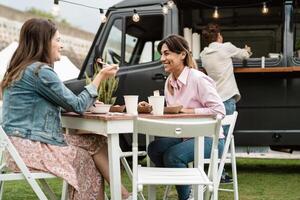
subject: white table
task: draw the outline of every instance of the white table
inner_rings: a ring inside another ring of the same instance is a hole
[[[133,133],[133,122],[134,116],[128,115],[127,114],[121,115],[95,114],[87,113],[83,115],[79,115],[74,113],[64,113],[62,116],[62,126],[66,128],[79,129],[96,133],[106,133],[108,138],[108,150],[110,167],[109,168],[110,182],[111,200],[121,200],[121,176],[120,167],[119,134],[122,133]],[[205,116],[193,114],[169,114],[161,116],[155,116],[148,114],[143,114],[138,117],[153,118],[164,120],[169,120],[188,121],[199,120],[199,118],[206,120],[211,119],[211,116]],[[152,196],[149,196],[148,199],[156,199]],[[150,187],[150,191],[154,189]],[[153,195],[153,192],[149,193]]]

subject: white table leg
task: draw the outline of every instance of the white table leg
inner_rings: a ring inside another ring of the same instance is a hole
[[[109,165],[110,185],[111,200],[121,200],[121,181],[120,162],[120,155],[119,148],[116,147],[119,147],[119,135],[117,134],[108,134],[108,147]]]

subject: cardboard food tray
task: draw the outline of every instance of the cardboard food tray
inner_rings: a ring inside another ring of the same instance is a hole
[[[138,113],[150,113],[152,110],[152,106],[138,106]]]
[[[164,113],[169,114],[175,114],[179,113],[183,106],[172,106],[170,107],[164,107]]]
[[[125,108],[125,105],[120,105],[122,106],[118,105],[114,105],[116,106],[111,106],[110,110],[108,111],[111,112],[120,112],[120,113],[124,112]]]

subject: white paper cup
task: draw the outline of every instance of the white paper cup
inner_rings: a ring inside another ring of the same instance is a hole
[[[149,98],[148,96],[148,101],[150,105],[151,105],[153,110],[152,109],[152,114],[155,115],[163,115],[164,111],[164,100],[165,100],[164,96],[150,96]]]
[[[124,97],[126,109],[126,112],[129,114],[137,115],[138,114],[137,110],[138,104],[138,95],[125,95]]]

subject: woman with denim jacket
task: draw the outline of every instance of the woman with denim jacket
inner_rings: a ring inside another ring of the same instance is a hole
[[[24,23],[21,29],[18,47],[14,53],[4,77],[1,86],[3,93],[3,128],[17,149],[27,166],[32,169],[49,172],[66,180],[70,184],[69,195],[69,199],[79,200],[88,199],[104,199],[104,191],[102,175],[109,180],[108,173],[108,166],[106,137],[97,135],[82,136],[69,134],[69,135],[62,134],[61,119],[61,109],[78,113],[83,113],[96,101],[97,93],[97,89],[101,81],[116,74],[117,70],[117,66],[108,66],[102,69],[91,83],[77,96],[66,88],[53,69],[53,63],[60,59],[62,48],[60,40],[60,35],[55,25],[50,20],[38,19],[30,19]],[[14,170],[17,170],[15,163],[8,157],[8,166]],[[124,197],[128,196],[128,192],[123,187]]]
[[[214,81],[202,72],[195,69],[196,65],[189,50],[187,41],[182,37],[178,35],[170,35],[164,39],[159,43],[157,48],[161,55],[161,61],[164,66],[165,71],[170,74],[166,80],[164,93],[165,95],[167,106],[178,105],[183,105],[181,112],[188,113],[193,113],[205,115],[215,115],[219,114],[224,116],[225,112],[224,106],[221,99],[217,93]],[[194,139],[168,138],[164,137],[155,140],[148,145],[148,154],[153,163],[158,167],[165,167],[184,168],[188,167],[188,164],[194,160]],[[190,196],[191,190],[190,186],[186,185],[177,185],[176,188],[179,200],[193,199]],[[206,159],[210,157],[212,141],[211,138],[205,138],[204,155]],[[224,145],[223,135],[220,133],[219,146],[219,150],[221,153]]]

